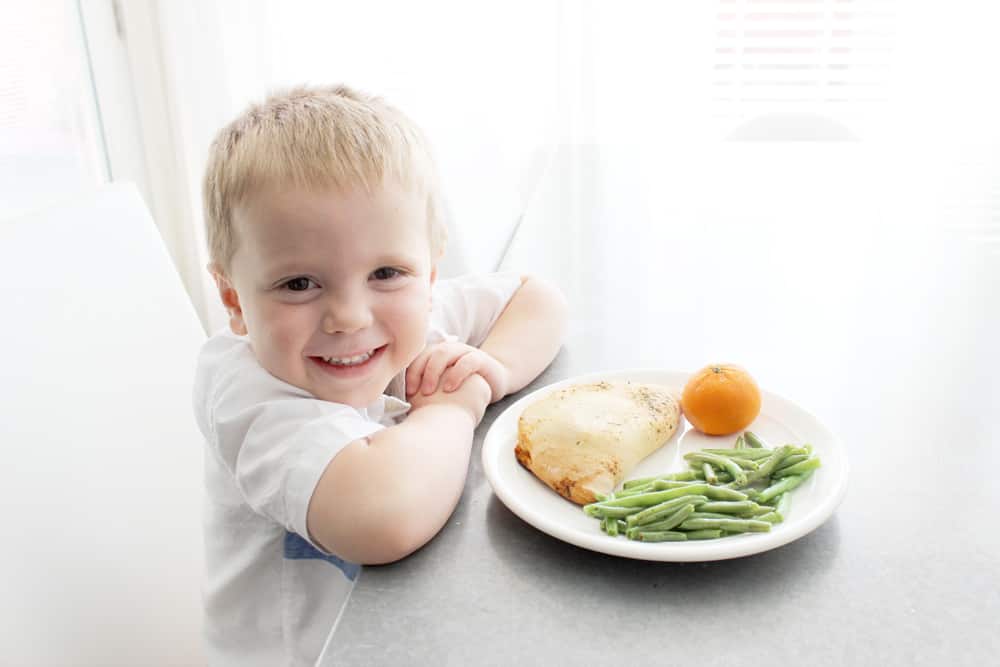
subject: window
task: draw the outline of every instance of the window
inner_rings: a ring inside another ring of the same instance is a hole
[[[40,0],[36,2],[19,3],[17,11],[7,11],[0,23],[0,219],[7,219],[41,206],[72,191],[94,186],[108,179],[107,165],[77,5],[69,0]]]

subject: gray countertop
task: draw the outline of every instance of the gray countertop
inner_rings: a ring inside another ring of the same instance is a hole
[[[478,429],[465,493],[446,527],[426,547],[396,564],[365,568],[320,663],[326,665],[505,665],[590,663],[733,665],[743,660],[826,665],[994,665],[1000,650],[1000,496],[996,479],[1000,458],[994,433],[1000,399],[1000,306],[1000,243],[997,190],[970,188],[969,183],[998,183],[996,165],[949,153],[915,166],[888,150],[837,144],[826,146],[721,146],[680,165],[649,149],[576,147],[557,152],[503,266],[544,275],[563,286],[574,310],[570,334],[557,360],[526,391],[585,372],[638,367],[692,370],[712,361],[735,361],[749,368],[763,388],[790,398],[821,418],[841,438],[852,466],[848,494],[834,516],[814,531],[780,548],[748,557],[704,563],[646,562],[590,552],[544,534],[514,515],[496,497],[483,473],[480,450],[490,424],[518,395],[492,406]]]

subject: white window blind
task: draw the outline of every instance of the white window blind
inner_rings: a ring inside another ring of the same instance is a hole
[[[856,140],[868,113],[887,102],[887,85],[893,48],[895,9],[892,0],[719,0],[717,5],[713,72],[713,111],[721,126],[735,126],[730,138],[757,140]]]
[[[43,205],[70,192],[95,185],[107,179],[107,170],[77,5],[69,0],[40,0],[6,5],[0,18],[0,219],[6,219]]]

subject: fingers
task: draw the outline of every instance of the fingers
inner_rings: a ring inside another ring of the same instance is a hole
[[[427,348],[420,353],[407,369],[405,377],[405,384],[407,396],[415,394],[419,391],[427,362],[434,348]]]
[[[431,352],[424,367],[420,384],[420,391],[427,396],[437,390],[442,373],[458,359],[468,347],[463,345],[445,344],[434,348]]]
[[[477,355],[473,352],[468,352],[459,358],[454,364],[447,368],[441,378],[441,387],[446,392],[451,392],[460,387],[467,378],[480,370],[480,361]]]
[[[461,343],[450,342],[436,344],[425,349],[408,367],[405,378],[407,396],[412,396],[418,393],[429,395],[440,389],[446,392],[454,392],[472,375],[478,373],[489,384],[492,394],[492,400],[497,400],[505,394],[506,381],[503,367],[492,357],[478,349]]]
[[[506,369],[492,357],[484,353],[484,358],[477,371],[488,383],[492,392],[492,401],[496,401],[503,397],[506,393],[507,381]]]

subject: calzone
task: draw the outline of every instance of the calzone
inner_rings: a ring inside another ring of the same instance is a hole
[[[652,384],[601,381],[595,383],[574,385],[557,390],[527,407],[519,418],[515,455],[520,464],[565,498],[579,504],[594,502],[597,494],[609,494],[638,463],[669,440],[677,428],[681,413],[678,401],[666,387]]]

